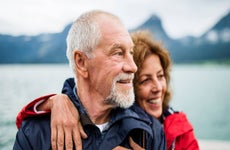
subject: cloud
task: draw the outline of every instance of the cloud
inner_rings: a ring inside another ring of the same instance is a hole
[[[0,0],[1,5],[0,8],[0,33],[4,33],[16,35],[23,34],[27,34],[31,35],[38,34],[42,32],[59,32],[69,23],[73,21],[83,12],[94,9],[101,9],[116,14],[124,23],[127,28],[131,29],[139,25],[144,21],[152,14],[157,14],[162,20],[164,28],[171,37],[180,37],[188,34],[198,36],[213,25],[217,20],[229,11],[230,5],[228,0],[202,0],[204,1],[196,0],[144,0],[92,0],[86,0],[82,1],[78,0],[21,0],[8,0],[6,1]]]

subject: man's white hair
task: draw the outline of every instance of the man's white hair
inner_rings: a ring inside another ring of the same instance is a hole
[[[90,11],[83,14],[74,22],[73,23],[71,27],[67,36],[66,43],[67,41],[67,49],[66,54],[69,61],[69,64],[73,71],[76,76],[75,81],[77,77],[76,72],[74,57],[74,51],[78,50],[84,53],[85,53],[88,58],[92,58],[93,57],[92,52],[92,50],[96,48],[96,47],[99,43],[101,38],[101,30],[98,21],[100,15],[106,15],[116,19],[119,20],[118,17],[115,16],[107,12],[102,11],[98,10],[93,10],[95,11]]]

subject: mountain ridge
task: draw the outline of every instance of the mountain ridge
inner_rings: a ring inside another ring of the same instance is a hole
[[[150,31],[155,39],[162,42],[169,51],[174,62],[175,63],[191,63],[211,61],[219,62],[222,61],[230,61],[230,12],[223,17],[217,22],[200,37],[187,36],[179,39],[175,39],[171,38],[163,28],[161,20],[157,15],[153,14],[150,18],[145,21],[139,26],[128,31],[131,32],[138,30],[142,30],[146,29]],[[43,33],[36,36],[28,36],[24,35],[18,36],[13,36],[4,34],[0,34],[0,64],[11,63],[67,63],[67,59],[65,54],[66,48],[66,37],[71,24],[68,24],[63,30],[62,32],[56,33]]]

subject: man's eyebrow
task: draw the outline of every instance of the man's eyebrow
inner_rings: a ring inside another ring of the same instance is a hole
[[[117,48],[121,47],[121,44],[119,43],[113,43],[112,48]]]
[[[125,46],[118,42],[116,43],[115,41],[112,45],[111,49],[112,47],[112,49],[117,48],[122,48],[122,50]],[[133,53],[134,46],[136,45],[132,44],[131,44],[130,49]]]

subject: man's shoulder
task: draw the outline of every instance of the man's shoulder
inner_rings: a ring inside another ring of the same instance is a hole
[[[46,115],[40,115],[26,118],[23,122],[22,125],[25,126],[35,125],[38,124],[36,125],[42,124],[46,124],[50,122],[50,115],[44,114]]]
[[[130,106],[130,110],[134,111],[138,116],[142,122],[145,122],[144,125],[148,125],[146,127],[147,130],[145,130],[151,137],[146,138],[148,144],[147,149],[164,149],[165,141],[165,136],[163,128],[159,120],[158,120],[144,111],[143,109],[138,106],[139,105],[134,104],[131,108]],[[153,143],[151,142],[155,143],[152,145],[148,143]]]
[[[30,117],[26,119],[22,122],[22,125],[20,129],[18,129],[23,131],[26,136],[31,137],[35,136],[40,135],[43,133],[47,134],[47,136],[49,132],[50,134],[50,115],[44,115],[40,116]]]
[[[24,120],[21,127],[18,130],[15,142],[14,149],[18,149],[16,148],[19,147],[23,149],[51,149],[51,141],[50,122],[50,116],[46,115],[48,116],[41,116],[31,117]]]
[[[151,122],[155,124],[156,124],[160,125],[160,122],[154,117],[145,112],[142,108],[135,104],[131,107],[130,106],[130,110],[131,110],[137,114],[140,118],[146,121]]]

